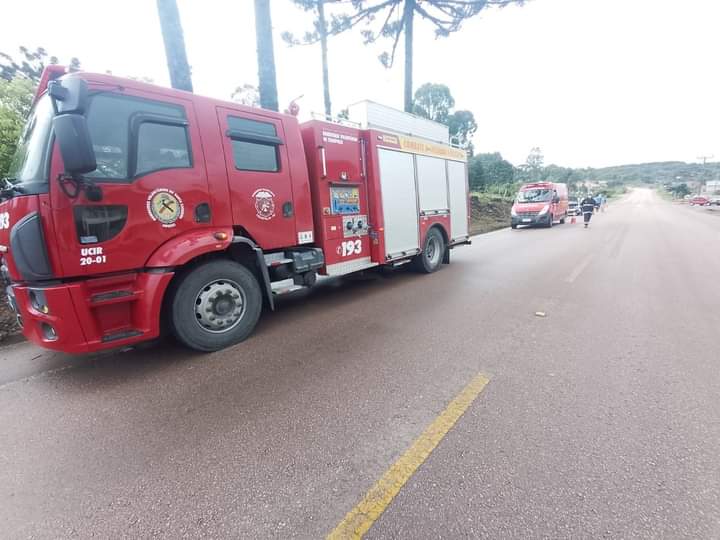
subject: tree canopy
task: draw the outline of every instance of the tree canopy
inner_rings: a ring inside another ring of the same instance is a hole
[[[691,193],[691,191],[686,183],[680,183],[680,184],[670,187],[669,191],[679,198],[685,197]]]
[[[34,85],[30,79],[25,77],[16,77],[11,80],[0,79],[0,177],[6,176],[24,125],[25,119],[30,109],[33,97]]]
[[[478,14],[485,8],[490,6],[503,7],[512,4],[523,4],[525,0],[348,0],[353,8],[351,12],[333,16],[330,26],[332,33],[338,33],[362,25],[361,33],[365,44],[371,44],[381,39],[389,40],[389,47],[379,55],[379,60],[387,69],[393,66],[397,49],[400,39],[404,34],[405,71],[404,92],[404,105],[407,112],[412,112],[413,74],[413,44],[414,20],[417,16],[431,24],[437,37],[444,37],[460,29],[465,20]]]
[[[498,151],[493,153],[482,153],[470,158],[468,165],[468,172],[470,188],[474,191],[486,191],[490,185],[507,185],[514,182],[515,169],[511,163],[504,159]]]
[[[444,124],[448,126],[450,136],[453,142],[468,150],[472,156],[473,151],[472,138],[478,127],[472,112],[468,110],[460,110],[452,112],[455,102],[450,90],[445,84],[425,83],[415,93],[413,104],[413,112],[418,115]]]
[[[260,107],[260,96],[258,88],[255,86],[247,83],[237,87],[231,95],[232,100],[243,105],[255,107]]]
[[[447,124],[451,109],[455,106],[455,101],[451,94],[450,90],[445,84],[425,83],[417,89],[414,96],[412,112],[418,115],[440,123]]]
[[[475,120],[474,115],[470,110],[458,110],[449,115],[447,123],[449,128],[449,132],[452,140],[461,147],[467,149],[471,156],[474,152],[474,147],[472,142],[472,138],[477,130],[478,126]]]
[[[26,119],[31,107],[35,90],[44,69],[48,65],[60,63],[58,58],[49,54],[42,46],[33,50],[21,45],[19,61],[8,53],[0,52],[0,178],[7,173]],[[69,70],[80,69],[80,61],[73,56],[68,64]]]
[[[49,55],[47,51],[42,47],[38,47],[34,50],[24,46],[19,46],[20,59],[16,60],[9,54],[4,52],[0,52],[0,79],[10,81],[18,77],[26,78],[34,84],[39,82],[42,72],[47,65],[59,64],[59,59],[55,56]],[[72,57],[67,65],[70,70],[80,70],[80,62],[77,57]]]
[[[306,32],[302,38],[299,38],[287,31],[282,33],[282,39],[290,45],[306,45],[319,42],[321,46],[321,53],[322,75],[325,113],[329,118],[332,114],[332,110],[330,94],[328,58],[328,37],[331,33],[331,29],[329,25],[325,12],[325,7],[330,4],[337,4],[344,0],[292,0],[294,4],[306,11],[312,11],[316,17],[313,23],[313,30]]]

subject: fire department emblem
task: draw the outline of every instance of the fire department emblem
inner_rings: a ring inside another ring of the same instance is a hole
[[[275,215],[275,195],[270,189],[262,188],[255,191],[252,196],[254,200],[257,218],[264,220],[271,220]]]
[[[147,199],[147,211],[152,220],[160,223],[163,227],[168,228],[174,227],[177,221],[184,216],[184,205],[180,196],[175,192],[166,188],[160,188],[152,191]]]

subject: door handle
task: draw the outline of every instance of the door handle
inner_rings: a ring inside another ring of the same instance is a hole
[[[288,201],[282,205],[283,218],[284,217],[292,217],[293,215],[293,207],[292,202]]]

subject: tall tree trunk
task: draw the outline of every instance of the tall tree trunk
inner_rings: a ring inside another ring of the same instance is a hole
[[[332,114],[330,95],[328,66],[327,49],[327,29],[324,10],[324,0],[318,0],[317,6],[322,62],[322,71],[324,98],[325,115],[330,118]]]
[[[168,68],[172,87],[191,92],[193,91],[190,69],[187,58],[182,27],[176,0],[157,0],[157,6],[165,49]]]
[[[273,46],[271,13],[269,0],[255,0],[255,15],[258,70],[260,101],[261,107],[275,111],[279,110]]]
[[[415,9],[415,0],[406,0],[404,13],[403,17],[404,23],[405,51],[404,82],[404,107],[406,112],[412,112],[413,108],[413,83],[412,81],[413,75],[412,71],[413,67],[413,21]]]

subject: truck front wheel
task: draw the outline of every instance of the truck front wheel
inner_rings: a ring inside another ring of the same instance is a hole
[[[216,260],[199,265],[183,276],[173,290],[170,309],[171,324],[176,338],[185,345],[198,351],[209,352],[218,350],[246,339],[253,330],[260,316],[262,308],[262,297],[259,285],[254,275],[245,267],[238,263],[228,260]]]
[[[428,232],[425,239],[422,252],[414,258],[413,265],[416,270],[425,273],[431,273],[435,271],[440,267],[446,247],[442,234],[435,228],[431,228]]]

